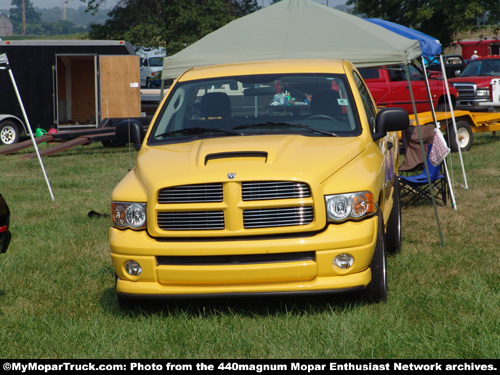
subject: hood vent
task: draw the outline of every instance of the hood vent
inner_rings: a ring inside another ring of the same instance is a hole
[[[233,158],[263,158],[265,163],[267,161],[268,153],[259,151],[243,151],[241,152],[226,152],[210,154],[206,155],[205,160],[205,165],[207,165],[209,161],[214,160]]]

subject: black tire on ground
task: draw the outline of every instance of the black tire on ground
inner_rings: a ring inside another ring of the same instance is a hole
[[[460,151],[467,151],[471,148],[473,141],[473,134],[470,126],[468,122],[463,120],[458,120],[456,124],[457,129],[458,141],[457,145],[457,139],[455,136],[455,132],[453,126],[449,124],[448,130],[449,128],[449,137],[448,141],[451,149],[454,152],[458,152],[460,146]]]
[[[384,232],[383,218],[380,209],[377,214],[378,218],[378,231],[375,249],[372,261],[370,267],[372,275],[372,280],[365,290],[365,296],[369,301],[377,303],[386,301],[388,292],[386,250],[386,242]]]
[[[0,144],[7,145],[15,144],[19,141],[20,135],[20,130],[18,125],[14,121],[6,120],[0,123]]]
[[[393,197],[393,206],[388,221],[386,234],[387,252],[390,254],[396,254],[401,252],[401,241],[402,237],[401,232],[401,211],[400,192],[400,188],[398,179],[397,178],[394,184]]]

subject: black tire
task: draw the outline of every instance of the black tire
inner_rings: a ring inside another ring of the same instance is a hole
[[[471,148],[473,141],[473,134],[470,126],[468,122],[463,120],[458,120],[456,124],[457,129],[458,141],[457,145],[457,137],[455,137],[455,132],[453,126],[449,124],[449,143],[450,147],[453,152],[458,152],[460,146],[460,151],[467,151]]]
[[[378,218],[378,228],[376,244],[372,261],[370,265],[372,276],[372,280],[365,290],[365,296],[369,301],[377,303],[387,301],[388,288],[387,277],[386,243],[385,239],[383,219],[380,209],[377,214]]]
[[[402,238],[401,231],[401,211],[400,192],[400,188],[398,179],[397,178],[394,184],[393,197],[393,205],[388,221],[386,234],[387,252],[390,254],[397,254],[401,252],[401,242]]]
[[[19,127],[16,123],[12,121],[7,120],[0,123],[0,144],[7,145],[16,144],[19,140],[20,136],[20,132]]]
[[[447,111],[448,107],[445,103],[441,102],[442,103],[439,103],[436,107],[435,111],[438,112],[443,112]]]

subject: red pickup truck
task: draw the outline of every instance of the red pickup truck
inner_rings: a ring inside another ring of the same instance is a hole
[[[410,114],[414,113],[405,70],[402,66],[395,66],[372,68],[364,68],[358,69],[363,77],[378,106],[383,107],[397,107],[404,108]],[[409,69],[414,97],[416,104],[417,112],[425,112],[431,110],[429,99],[423,74],[416,66],[410,65]],[[444,80],[440,79],[429,79],[429,84],[431,92],[433,104],[436,111],[443,111],[448,107],[448,103]],[[457,90],[449,84],[449,88],[454,108],[457,97]]]
[[[500,78],[500,56],[490,56],[486,57],[481,57],[474,60],[470,61],[459,77],[449,79],[449,82],[459,91],[459,97],[457,101],[457,109],[473,111],[487,111],[487,107],[483,107],[478,103],[491,101],[491,91],[490,87],[492,78]]]

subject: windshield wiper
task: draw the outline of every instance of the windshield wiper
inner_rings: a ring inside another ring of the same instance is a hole
[[[335,133],[319,129],[313,128],[305,124],[294,124],[283,122],[265,122],[267,123],[262,123],[242,125],[237,126],[232,129],[236,130],[252,128],[263,128],[275,126],[278,127],[293,127],[305,129],[315,132],[335,137],[337,136]]]
[[[196,127],[191,128],[186,128],[162,133],[154,136],[157,138],[161,138],[169,136],[179,135],[197,135],[209,133],[219,133],[231,135],[242,135],[241,133],[223,129],[221,128],[210,128]]]

